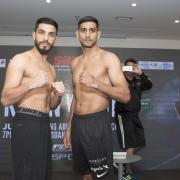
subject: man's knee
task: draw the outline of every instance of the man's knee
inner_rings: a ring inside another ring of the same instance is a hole
[[[92,175],[90,174],[86,174],[84,175],[83,176],[83,180],[93,180],[92,177]]]

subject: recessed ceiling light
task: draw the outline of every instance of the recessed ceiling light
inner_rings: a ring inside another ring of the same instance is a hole
[[[116,20],[129,20],[127,21],[133,20],[133,17],[120,16],[117,16],[113,18]]]
[[[47,4],[48,3],[51,3],[53,1],[49,0],[45,0]]]
[[[136,7],[138,5],[136,3],[132,3],[131,5],[132,7]]]
[[[180,23],[180,20],[178,19],[174,20],[174,24],[175,22],[176,24]]]

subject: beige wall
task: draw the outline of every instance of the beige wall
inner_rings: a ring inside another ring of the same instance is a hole
[[[151,39],[121,39],[105,38],[101,38],[99,41],[100,46],[103,47],[110,47],[129,48],[137,48],[156,49],[180,49],[180,41],[178,40],[171,40]],[[31,45],[33,44],[32,37],[30,36],[0,36],[0,45],[25,45],[23,46]],[[80,46],[78,40],[74,37],[58,37],[56,42],[56,46],[73,47],[75,47]]]

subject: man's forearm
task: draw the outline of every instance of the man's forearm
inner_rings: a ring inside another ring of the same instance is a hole
[[[10,88],[3,91],[1,98],[1,103],[4,105],[8,105],[15,104],[25,96],[31,89],[29,85],[30,84],[24,84],[16,88]]]
[[[70,113],[67,121],[67,129],[65,130],[71,130],[71,125],[74,112],[75,106],[75,101],[74,97],[73,97],[70,109]]]
[[[114,86],[106,85],[100,82],[95,82],[97,83],[95,87],[95,89],[96,89],[104,93],[108,96],[120,102],[127,103],[130,99],[130,93],[127,85],[124,85],[124,87],[122,86]]]
[[[152,87],[152,82],[149,78],[147,74],[143,73],[140,75],[140,76],[142,83],[142,89],[145,90],[153,88]]]
[[[61,102],[61,100],[62,96],[60,96],[53,94],[51,98],[50,107],[50,109],[56,109]]]

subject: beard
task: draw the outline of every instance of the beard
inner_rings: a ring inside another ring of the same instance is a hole
[[[43,41],[39,42],[35,39],[34,43],[37,49],[41,55],[47,55],[50,51],[52,48],[54,46],[46,41]],[[44,45],[43,48],[40,48],[40,44],[43,43],[47,43],[49,47],[48,50]]]

